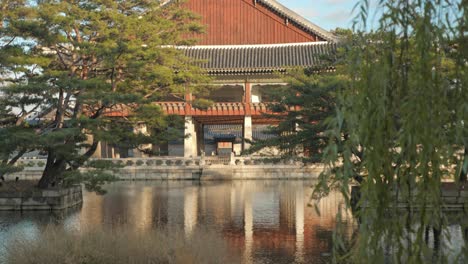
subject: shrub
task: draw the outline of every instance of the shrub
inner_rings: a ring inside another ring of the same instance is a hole
[[[141,160],[137,160],[136,163],[137,166],[140,166],[144,164],[145,163]]]
[[[239,263],[229,254],[227,244],[215,233],[204,230],[195,230],[189,237],[182,230],[166,229],[158,229],[142,232],[136,232],[130,228],[122,228],[82,231],[65,231],[56,227],[47,227],[44,232],[34,239],[28,238],[22,238],[12,241],[6,249],[6,261],[10,264],[38,264],[61,263],[79,264],[84,263],[117,264],[129,263],[133,264],[160,263]]]
[[[133,166],[134,164],[134,162],[130,160],[129,159],[126,163],[126,166]]]

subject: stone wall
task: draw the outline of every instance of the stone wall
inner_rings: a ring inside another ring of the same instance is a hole
[[[17,211],[30,210],[60,210],[80,205],[83,201],[82,190],[82,186],[76,186],[71,188],[59,189],[40,190],[38,189],[31,191],[19,193],[0,193],[0,211],[5,210],[13,210]]]
[[[126,164],[124,168],[119,169],[115,176],[122,180],[224,180],[247,179],[316,179],[323,169],[323,165],[319,164],[303,164],[299,162],[287,161],[273,162],[257,158],[247,157],[215,158],[217,157],[208,157],[202,158],[165,157],[151,158],[108,159],[117,164]],[[29,180],[40,179],[43,167],[38,166],[45,163],[41,160],[32,160],[24,163],[31,166],[26,166],[24,170],[15,174],[7,175],[8,179],[13,179],[17,177],[21,180]]]
[[[442,210],[446,212],[448,211],[459,212],[468,212],[468,184],[459,184],[452,182],[442,182],[440,188],[441,201],[443,202]],[[409,203],[407,197],[404,197],[402,193],[393,190],[393,194],[395,201],[397,202],[393,204],[398,208],[406,210],[410,203],[414,210],[420,210],[423,206],[422,202],[416,199],[419,191],[417,189],[413,189],[411,198]],[[358,202],[357,198],[360,197],[360,186],[352,186],[351,194],[352,198],[351,200],[354,205]],[[427,209],[431,209],[432,205],[430,203],[425,205]],[[368,206],[366,202],[363,206]]]

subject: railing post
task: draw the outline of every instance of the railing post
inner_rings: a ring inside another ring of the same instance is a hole
[[[231,165],[235,165],[235,153],[232,151],[230,156],[230,160],[229,164]]]
[[[200,166],[204,166],[205,164],[205,153],[206,152],[202,151],[200,159]]]
[[[252,140],[252,117],[250,116],[246,116],[244,117],[243,132],[243,150],[246,150],[250,148],[250,144],[251,143],[247,142]]]

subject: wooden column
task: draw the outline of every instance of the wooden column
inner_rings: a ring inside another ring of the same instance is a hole
[[[245,110],[246,116],[250,116],[251,114],[251,103],[252,99],[251,90],[251,85],[249,82],[245,82],[244,100]]]
[[[185,96],[185,115],[189,116],[192,115],[192,102],[193,98],[192,93],[186,93]]]

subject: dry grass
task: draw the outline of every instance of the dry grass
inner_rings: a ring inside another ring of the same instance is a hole
[[[103,231],[97,230],[82,233],[74,231],[65,231],[50,227],[37,238],[33,240],[27,239],[17,239],[11,242],[6,249],[5,261],[10,264],[51,264],[55,263],[72,264],[137,264],[170,263],[190,264],[194,263],[239,263],[229,254],[226,243],[215,233],[197,229],[188,239],[183,231],[163,229],[144,232],[138,232],[121,228]]]

